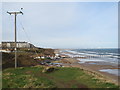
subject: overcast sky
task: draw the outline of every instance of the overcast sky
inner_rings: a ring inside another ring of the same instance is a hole
[[[67,2],[59,3],[61,2],[56,3],[52,2],[48,3],[41,3],[43,2],[37,3],[30,2],[24,3],[26,2],[22,3],[3,3],[2,6],[2,37],[3,41],[13,41],[14,39],[14,17],[13,15],[9,15],[6,13],[7,11],[20,10],[21,7],[25,9],[21,10],[23,11],[24,15],[18,15],[17,18],[17,40],[20,41],[27,41],[32,43],[36,46],[41,47],[64,48],[114,48],[118,46],[118,9],[117,2],[80,2],[76,3],[72,2]],[[25,33],[22,29],[22,25],[23,25],[24,28],[28,36]],[[29,41],[28,38],[26,37],[29,37]]]

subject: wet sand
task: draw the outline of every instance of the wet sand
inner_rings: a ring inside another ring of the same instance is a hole
[[[105,65],[100,62],[94,62],[92,61],[83,63],[79,63],[80,61],[76,59],[78,58],[68,58],[69,57],[63,54],[64,53],[61,54],[59,50],[55,52],[58,53],[62,56],[66,56],[67,58],[64,58],[59,61],[59,62],[63,63],[63,66],[66,67],[77,67],[81,69],[82,69],[89,74],[91,74],[98,78],[108,82],[114,83],[118,85],[120,85],[120,80],[119,82],[120,77],[120,76],[119,76],[105,72],[102,72],[98,70],[107,69],[118,69],[118,66],[110,65]],[[94,64],[89,64],[91,63],[96,63]],[[82,57],[81,59],[83,59]]]

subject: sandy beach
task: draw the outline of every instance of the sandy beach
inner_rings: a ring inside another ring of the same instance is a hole
[[[61,50],[55,50],[55,54],[56,53],[62,56],[67,57],[65,58],[60,59],[60,61],[59,62],[63,64],[64,67],[77,67],[81,69],[82,69],[89,74],[91,74],[98,78],[108,82],[114,83],[118,85],[120,85],[120,81],[119,80],[120,76],[115,75],[107,72],[102,72],[99,70],[110,69],[119,69],[118,66],[112,65],[107,65],[103,63],[102,65],[102,62],[97,62],[97,63],[93,61],[86,62],[84,63],[80,63],[80,60],[83,60],[83,58],[79,58],[79,61],[78,58],[72,58],[66,55],[67,54],[69,53],[67,52],[65,52],[66,54],[61,53]],[[93,64],[94,63],[96,64]]]

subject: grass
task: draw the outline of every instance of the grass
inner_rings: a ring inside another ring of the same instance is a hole
[[[116,88],[117,90],[118,86],[114,84],[101,81],[97,79],[93,76],[87,74],[82,70],[78,68],[63,67],[59,67],[58,70],[54,71],[50,73],[42,73],[42,70],[45,68],[41,66],[37,66],[39,67],[23,67],[15,69],[12,68],[6,69],[3,71],[3,88]]]

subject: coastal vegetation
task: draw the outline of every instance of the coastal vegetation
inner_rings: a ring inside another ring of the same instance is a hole
[[[26,48],[19,48],[17,54],[17,58],[18,56],[17,61],[17,66],[20,67],[25,67],[39,65],[39,63],[40,65],[39,60],[34,60],[34,57],[39,56],[48,56],[46,55],[54,56],[54,50],[53,49],[49,49],[37,48],[32,49]],[[11,68],[9,67],[14,67],[15,60],[14,57],[14,52],[8,53],[4,53],[3,51],[2,56],[2,69]]]
[[[3,88],[113,88],[117,89],[118,87],[117,85],[107,82],[102,81],[96,78],[95,77],[84,72],[85,71],[78,68],[66,67],[56,67],[56,69],[54,71],[50,72],[41,72],[43,71],[45,67],[43,66],[41,66],[37,65],[39,66],[27,67],[20,67],[16,69],[12,68],[5,69],[3,72]]]

